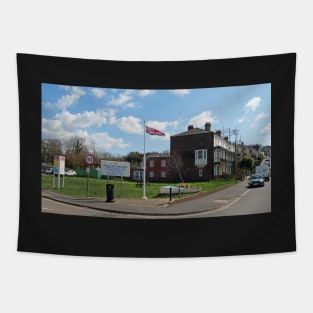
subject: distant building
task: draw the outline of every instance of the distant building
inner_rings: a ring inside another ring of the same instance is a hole
[[[136,181],[142,181],[143,179],[143,175],[144,169],[143,171],[143,166],[141,163],[141,166],[133,167],[131,170],[132,174],[131,175],[132,179]]]
[[[152,154],[147,154],[146,159],[146,179],[149,181],[165,181],[169,180],[170,155],[167,153],[150,153]]]

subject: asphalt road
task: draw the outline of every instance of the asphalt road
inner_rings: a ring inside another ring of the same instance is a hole
[[[271,212],[271,182],[266,182],[264,187],[252,188],[247,188],[247,181],[245,181],[214,193],[210,195],[189,201],[184,202],[171,205],[168,209],[162,209],[165,211],[179,213],[174,215],[157,215],[134,214],[135,212],[131,214],[114,212],[108,212],[99,208],[95,209],[85,207],[66,203],[57,202],[50,199],[42,198],[42,212],[47,213],[101,217],[130,218],[137,218],[152,219],[160,218],[164,219],[191,218],[196,218],[241,215],[267,213]]]
[[[215,210],[202,213],[203,214],[198,214],[198,217],[211,217],[224,216],[245,215],[252,214],[271,213],[271,181],[265,183],[264,187],[247,188],[244,192],[240,194],[236,197],[226,202],[219,208]]]

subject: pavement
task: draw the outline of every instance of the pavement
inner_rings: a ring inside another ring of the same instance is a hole
[[[42,190],[42,197],[59,202],[86,208],[112,213],[157,216],[176,216],[190,214],[196,214],[217,209],[222,206],[227,202],[240,196],[247,189],[247,182],[240,182],[236,184],[225,186],[209,192],[201,192],[188,197],[174,199],[170,203],[169,198],[155,199],[138,199],[116,198],[115,197],[114,202],[107,202],[105,198],[83,197],[73,197],[46,190]]]

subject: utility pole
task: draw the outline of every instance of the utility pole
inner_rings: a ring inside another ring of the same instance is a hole
[[[239,132],[239,131],[236,127],[235,130],[232,131],[235,136],[235,170],[234,168],[235,172],[235,177],[237,183],[237,136]]]

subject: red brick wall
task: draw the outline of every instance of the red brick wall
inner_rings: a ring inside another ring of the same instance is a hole
[[[168,181],[169,179],[169,171],[170,157],[168,156],[155,156],[149,157],[149,155],[146,159],[146,180],[151,181]],[[166,161],[165,167],[162,167],[162,160]],[[165,172],[165,177],[161,177],[161,172]],[[151,161],[153,161],[154,165],[152,168],[150,162]],[[153,177],[149,176],[152,171],[154,173]]]

